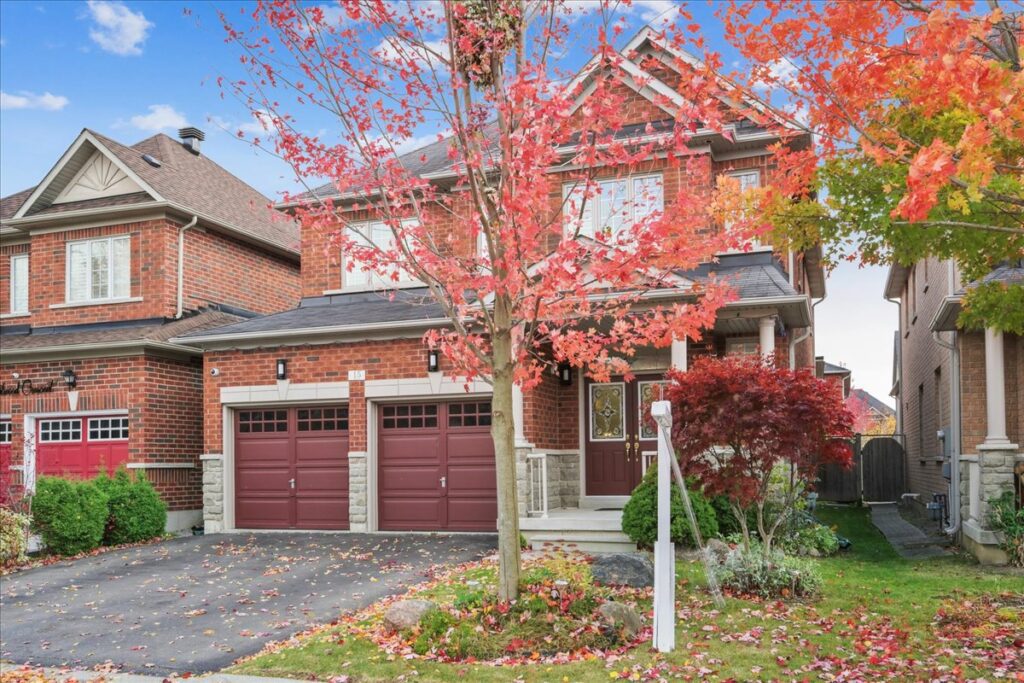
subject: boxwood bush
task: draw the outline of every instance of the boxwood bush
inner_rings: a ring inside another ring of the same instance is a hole
[[[622,517],[622,531],[642,548],[652,548],[657,537],[657,476],[656,467],[652,464],[624,507]],[[678,488],[673,481],[671,495],[671,538],[674,543],[693,548],[695,543]],[[704,540],[718,535],[718,526],[715,511],[701,492],[692,488],[688,488],[690,498],[701,535]]]
[[[95,479],[96,485],[108,495],[108,514],[103,541],[105,545],[113,545],[138,542],[157,537],[164,532],[167,518],[166,507],[150,482],[140,473],[132,478],[125,469],[119,469],[112,478],[103,474]]]
[[[63,555],[72,555],[93,550],[99,546],[103,538],[108,515],[108,495],[92,481],[74,481],[55,477],[43,476],[38,479],[32,501],[32,526],[39,533],[48,551]]]

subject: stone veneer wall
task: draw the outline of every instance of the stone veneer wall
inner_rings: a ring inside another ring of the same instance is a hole
[[[554,452],[547,452],[548,504],[549,510],[578,507],[580,496],[580,457],[578,451]],[[516,477],[517,483],[519,517],[527,517],[527,506],[531,485],[528,477],[527,462],[527,454],[547,451],[527,447],[517,449]]]
[[[205,533],[221,533],[224,529],[224,483],[223,456],[219,454],[209,454],[201,456],[203,470],[202,474],[203,502],[203,520]]]
[[[353,531],[366,531],[368,527],[368,482],[367,453],[363,451],[350,451],[348,455],[349,461],[349,529]]]

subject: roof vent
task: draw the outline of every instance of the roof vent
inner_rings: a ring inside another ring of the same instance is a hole
[[[152,156],[148,154],[143,154],[142,159],[148,164],[156,168],[162,167],[162,163],[159,160]]]
[[[194,154],[200,155],[200,144],[205,138],[204,132],[197,128],[193,127],[186,127],[178,130],[178,134],[184,147]]]

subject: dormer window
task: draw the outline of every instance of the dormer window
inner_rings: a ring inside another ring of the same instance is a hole
[[[130,235],[122,235],[106,238],[69,242],[67,246],[66,291],[67,303],[96,301],[101,302],[130,298]]]
[[[624,231],[650,216],[661,213],[664,207],[663,179],[661,173],[595,181],[596,192],[586,201],[586,182],[583,180],[563,183],[563,210],[567,234],[578,234],[592,238],[610,241],[615,239]]]

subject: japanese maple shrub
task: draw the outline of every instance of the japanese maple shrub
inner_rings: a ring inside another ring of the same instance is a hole
[[[749,550],[755,534],[765,559],[770,558],[777,533],[790,517],[802,492],[812,486],[819,467],[827,462],[850,466],[853,454],[846,440],[852,435],[852,415],[845,409],[839,389],[805,371],[778,367],[773,360],[759,357],[706,357],[695,362],[688,372],[671,371],[667,397],[673,407],[672,439],[684,474],[697,479],[708,496],[724,495],[740,528],[744,549]],[[750,516],[757,528],[750,529]]]

